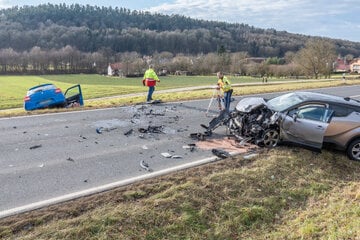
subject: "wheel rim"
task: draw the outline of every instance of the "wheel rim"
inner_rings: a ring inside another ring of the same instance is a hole
[[[265,147],[273,147],[277,146],[277,145],[279,141],[279,133],[275,130],[268,130],[264,135],[263,142]],[[359,152],[360,150],[360,144],[359,146]]]
[[[360,143],[355,144],[352,148],[351,153],[354,159],[356,160],[360,160]]]

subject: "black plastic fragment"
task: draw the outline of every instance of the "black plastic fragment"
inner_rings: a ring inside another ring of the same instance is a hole
[[[216,156],[223,159],[230,157],[231,157],[230,153],[226,151],[219,149],[212,149],[212,153]]]

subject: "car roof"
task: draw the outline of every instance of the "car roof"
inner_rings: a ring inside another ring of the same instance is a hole
[[[360,101],[355,100],[348,97],[345,98],[343,97],[327,94],[314,92],[298,91],[293,93],[301,97],[304,101],[305,102],[319,101],[326,102],[338,103],[347,105],[351,105],[360,107]]]

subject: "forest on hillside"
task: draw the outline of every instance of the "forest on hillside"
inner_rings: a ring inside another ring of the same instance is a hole
[[[46,50],[59,49],[68,45],[82,52],[95,52],[105,48],[117,53],[134,51],[144,55],[150,55],[156,52],[168,51],[174,54],[194,54],[214,52],[222,45],[230,52],[246,52],[253,57],[283,57],[286,52],[290,51],[297,52],[311,36],[289,33],[272,29],[261,29],[243,24],[233,24],[221,22],[198,20],[187,17],[176,15],[171,16],[138,11],[133,11],[123,8],[99,7],[95,6],[74,4],[69,6],[64,4],[57,5],[45,4],[46,5],[17,7],[0,10],[0,49],[11,48],[16,51],[27,51],[36,46]],[[333,43],[337,46],[338,53],[342,55],[351,54],[355,56],[360,56],[360,43],[333,39]]]
[[[168,57],[182,55],[197,57],[217,53],[241,53],[247,57],[282,58],[289,52],[295,53],[305,46],[307,41],[316,37],[290,33],[273,29],[262,29],[244,24],[234,24],[230,23],[200,20],[178,15],[153,14],[141,11],[131,11],[125,8],[100,7],[96,6],[74,4],[70,5],[62,4],[57,5],[49,4],[35,6],[16,7],[0,10],[0,73],[37,73],[53,71],[84,72],[94,72],[105,68],[109,63],[119,61],[128,61],[146,56],[164,55]],[[335,46],[337,54],[342,56],[349,55],[356,57],[360,56],[360,43],[337,39],[325,39]]]

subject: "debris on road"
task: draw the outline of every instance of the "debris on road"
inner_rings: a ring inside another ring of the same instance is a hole
[[[96,132],[99,134],[100,134],[104,131],[110,132],[111,131],[117,129],[117,127],[106,128],[104,127],[98,127],[100,128],[96,128]]]
[[[40,143],[39,145],[35,145],[30,147],[29,149],[31,150],[36,149],[42,147],[42,146]]]
[[[192,143],[193,144],[188,144],[183,146],[183,149],[188,149],[192,152],[195,150],[196,144]]]
[[[149,164],[147,163],[143,160],[141,160],[140,163],[140,167],[146,170],[147,171],[151,172],[152,171],[149,167]]]
[[[134,130],[132,129],[129,130],[124,133],[125,136],[128,136],[132,134]]]
[[[161,116],[165,116],[165,112],[163,111],[154,111],[153,109],[149,109],[151,110],[147,113],[144,114],[146,115]]]
[[[206,134],[202,133],[191,133],[190,136],[192,139],[200,141],[204,141],[206,137]]]
[[[171,158],[172,156],[172,155],[166,152],[161,153],[162,156],[166,158]]]
[[[163,126],[150,126],[150,125],[146,128],[140,128],[137,130],[141,133],[163,133]]]
[[[230,157],[231,157],[230,153],[221,149],[212,149],[212,153],[216,156],[222,159],[224,159]]]
[[[73,159],[70,157],[69,156],[66,160],[71,162],[75,162],[74,159]]]

